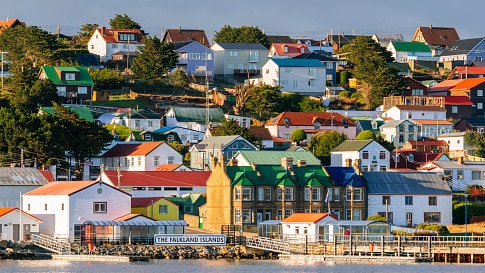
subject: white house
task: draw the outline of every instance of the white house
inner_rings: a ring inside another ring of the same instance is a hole
[[[387,141],[393,144],[394,147],[402,148],[405,142],[410,141],[417,140],[418,131],[415,124],[408,120],[389,120],[379,127],[381,136]]]
[[[205,171],[122,171],[104,170],[98,179],[132,194],[133,198],[140,198],[151,197],[155,198],[175,196],[180,196],[193,193],[206,193],[206,182],[212,172]]]
[[[420,42],[390,41],[386,49],[391,53],[393,58],[399,63],[406,63],[412,60],[419,61],[419,60],[428,61],[438,61],[440,57],[433,57],[432,52],[430,48],[426,43]]]
[[[338,222],[335,218],[327,213],[294,213],[287,217],[280,222],[282,228],[282,232],[283,238],[289,241],[295,240],[293,241],[305,242],[306,240],[309,242],[318,242],[320,238],[318,237],[324,235],[324,226],[329,224]]]
[[[158,141],[160,142],[143,142],[139,143],[129,142],[118,142],[112,147],[101,155],[101,163],[103,167],[112,170],[116,169],[132,171],[152,171],[163,164],[172,164],[183,163],[182,155],[165,142]]]
[[[134,110],[128,109],[130,110],[120,113],[116,113],[113,118],[110,124],[122,125],[128,127],[133,130],[137,130],[154,131],[160,128],[163,115],[152,111],[153,110],[145,109]]]
[[[18,167],[0,167],[0,207],[20,207],[20,200],[21,194],[25,193],[42,186],[46,184],[50,181],[46,177],[48,174],[52,180],[52,174],[48,171],[42,171],[38,169],[25,167],[24,168]]]
[[[40,225],[43,221],[40,219],[23,211],[18,208],[10,207],[6,207],[4,208],[0,208],[0,240],[27,241],[31,239],[31,234],[38,234]]]
[[[41,187],[33,190],[23,195],[22,206],[23,210],[28,213],[40,218],[44,221],[39,231],[42,234],[58,238],[80,239],[82,224],[86,221],[106,221],[115,219],[131,212],[131,195],[108,184],[101,181],[78,181],[74,182],[52,182]]]
[[[364,177],[368,182],[368,215],[370,216],[379,214],[387,218],[393,225],[412,227],[422,222],[444,225],[448,225],[452,223],[452,192],[448,184],[443,181],[441,176],[435,173],[407,172],[364,172]]]
[[[448,145],[448,150],[450,158],[457,158],[467,156],[469,150],[474,148],[467,145],[466,145],[464,137],[465,136],[465,132],[455,132],[453,133],[448,133],[442,134],[437,136],[437,139],[445,141]]]
[[[282,91],[298,93],[304,95],[319,96],[323,96],[326,89],[326,66],[316,59],[270,59],[262,66],[262,77],[265,84],[273,86],[281,86]]]
[[[225,118],[224,114],[221,108],[212,108],[182,107],[171,107],[166,113],[163,118],[163,126],[168,127],[180,127],[192,130],[198,132],[202,132],[202,137],[207,129],[208,123],[211,125],[216,125],[222,122]],[[207,119],[207,112],[210,115]],[[182,137],[179,138],[183,141]]]
[[[444,181],[446,181],[453,191],[465,191],[468,186],[478,185],[479,186],[485,187],[485,162],[477,162],[465,161],[461,158],[457,161],[434,161],[428,162],[418,168],[419,171],[424,172],[433,172],[441,174]]]
[[[394,120],[446,120],[446,110],[444,107],[436,106],[409,105],[408,105],[397,105],[387,110],[382,114],[382,118],[390,118]]]
[[[346,162],[349,158],[355,163],[358,158],[361,163],[360,167],[362,171],[379,172],[385,172],[389,167],[390,162],[389,158],[390,154],[388,150],[374,140],[346,140],[330,152],[331,166],[341,166],[339,167],[347,166]]]
[[[131,60],[138,50],[138,47],[143,45],[142,41],[143,35],[139,29],[107,29],[106,27],[102,27],[96,29],[88,42],[88,52],[99,56],[101,62],[105,62],[109,60],[117,59],[117,57],[112,58],[114,54],[120,55],[121,59],[129,57]]]

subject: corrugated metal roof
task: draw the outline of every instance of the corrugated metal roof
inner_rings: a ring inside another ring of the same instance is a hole
[[[168,221],[170,220],[160,221],[154,221],[150,220],[146,219],[148,220],[141,220],[119,221],[86,221],[82,224],[84,225],[103,226],[188,226],[185,220],[176,220]]]
[[[280,67],[320,67],[325,68],[326,66],[319,61],[320,60],[312,59],[298,59],[288,58],[285,58],[281,59],[273,59],[271,60]]]
[[[178,122],[191,122],[206,123],[206,114],[207,110],[206,108],[186,107],[172,107],[173,111]],[[209,122],[220,122],[225,119],[224,113],[221,108],[209,108]]]
[[[451,194],[452,192],[449,186],[445,183],[440,175],[436,173],[414,172],[364,172],[363,175],[368,183],[368,194],[371,195],[381,194],[398,195],[408,194],[417,195],[444,195]]]
[[[92,86],[93,82],[86,68],[82,67],[74,67],[52,66],[42,66],[41,68],[44,72],[48,79],[52,81],[54,85],[71,85],[88,86]],[[72,72],[80,72],[80,80],[69,80],[61,79],[58,74],[56,70]]]
[[[292,158],[295,165],[300,160],[306,161],[306,165],[316,165],[320,166],[321,164],[320,160],[314,156],[311,152],[307,151],[264,151],[239,151],[238,154],[249,162],[258,165],[281,165],[281,158]]]
[[[21,186],[29,186],[36,185],[41,186],[47,184],[49,181],[42,174],[38,169],[34,168],[20,168],[0,167],[0,185],[4,186],[8,185]]]
[[[429,46],[422,42],[413,42],[395,41],[390,42],[392,43],[396,51],[407,52],[427,52],[431,53]]]
[[[64,106],[71,111],[74,111],[78,116],[78,117],[86,120],[92,122],[94,122],[94,118],[90,108],[86,107],[78,107]],[[52,115],[56,114],[55,113],[54,107],[41,107],[40,110],[43,111],[44,111]]]
[[[264,45],[255,43],[215,43],[224,49],[226,50],[230,49],[243,50],[267,50],[267,49]]]
[[[375,141],[371,139],[369,140],[347,140],[342,143],[338,146],[332,150],[332,152],[336,152],[353,151],[359,151],[364,148],[372,142]]]

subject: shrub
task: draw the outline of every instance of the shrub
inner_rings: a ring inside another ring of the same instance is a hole
[[[428,223],[420,223],[422,224],[418,224],[416,227],[417,230],[427,230],[434,231],[439,234],[448,233],[449,233],[449,231],[446,226],[436,224]]]

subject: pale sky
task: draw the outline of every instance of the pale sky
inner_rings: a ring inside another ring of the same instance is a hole
[[[256,26],[265,31],[266,35],[282,35],[298,38],[320,39],[331,33],[336,34],[340,33],[362,35],[403,33],[405,40],[409,41],[418,26],[455,27],[461,39],[485,37],[485,24],[481,15],[485,9],[485,0],[463,0],[456,2],[441,0],[409,0],[405,1],[385,0],[344,0],[340,1],[312,0],[245,0],[241,1],[233,0],[135,0],[131,1],[121,0],[17,0],[4,3],[1,8],[0,18],[18,18],[29,26],[37,26],[51,33],[55,33],[59,24],[63,34],[70,35],[78,33],[81,26],[89,23],[109,27],[109,21],[117,14],[126,14],[152,36],[160,37],[162,31],[168,28],[204,29],[209,39],[226,24],[233,27],[246,26]]]

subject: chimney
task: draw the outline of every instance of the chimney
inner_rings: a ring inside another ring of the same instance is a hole
[[[238,160],[235,158],[231,158],[229,162],[229,166],[238,166]]]
[[[433,27],[431,23],[430,25],[430,29],[434,28]]]
[[[289,170],[291,170],[293,166],[293,158],[290,158],[284,157],[282,158],[281,159],[281,165],[284,169]]]
[[[181,26],[178,26],[178,31],[181,32]]]
[[[352,167],[352,159],[351,158],[347,158],[346,160],[345,158],[345,167]]]
[[[297,164],[298,167],[302,167],[306,166],[306,160],[299,160],[298,159]]]
[[[355,159],[353,167],[355,171],[356,174],[361,175],[362,175],[361,165],[362,163],[361,164],[361,159]]]
[[[254,171],[255,169],[257,176],[262,176],[260,172],[257,168],[257,167],[254,162],[251,162],[250,164]]]
[[[459,157],[458,160],[458,164],[462,165],[465,164],[464,159],[464,157]]]
[[[104,35],[105,35],[106,31],[106,27],[102,26],[104,27],[101,27],[101,34]]]

